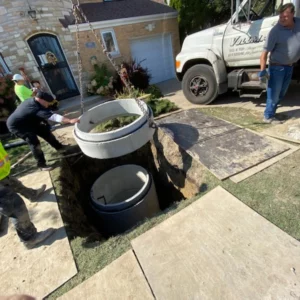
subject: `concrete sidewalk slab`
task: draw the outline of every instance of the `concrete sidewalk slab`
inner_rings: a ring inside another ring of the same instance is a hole
[[[36,172],[20,179],[26,187],[38,188],[43,184],[47,184],[47,190],[37,203],[32,203],[24,199],[33,223],[37,227],[38,231],[42,231],[50,227],[56,228],[56,232],[39,246],[33,249],[29,250],[21,243],[12,225],[9,226],[8,233],[0,238],[0,295],[21,294],[28,294],[38,299],[42,299],[77,274],[77,270],[63,223],[61,217],[52,185],[48,172]]]
[[[268,160],[242,172],[231,177],[230,178],[233,182],[237,183],[241,182],[271,166],[276,163],[290,155],[299,150],[299,147],[289,144],[286,143],[274,138],[269,137],[267,138],[271,140],[281,144],[290,148],[290,149]]]
[[[157,300],[198,299],[250,300],[273,299],[298,299],[300,295],[300,243],[259,215],[221,187],[217,187],[189,206],[152,229],[133,240],[132,245],[137,258]]]
[[[282,124],[279,124],[271,127],[263,131],[262,133],[269,136],[288,141],[300,144],[300,120],[298,119],[292,119],[287,121]]]
[[[132,251],[129,251],[99,272],[58,299],[63,300],[115,300],[155,300],[140,267]]]

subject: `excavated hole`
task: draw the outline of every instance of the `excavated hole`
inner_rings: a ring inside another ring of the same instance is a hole
[[[142,166],[152,174],[155,184],[161,210],[168,208],[173,203],[186,199],[179,189],[174,186],[168,174],[172,174],[172,177],[176,177],[178,181],[186,181],[185,174],[175,166],[168,164],[161,165],[162,158],[157,157],[162,155],[157,152],[155,146],[149,143],[144,146],[135,152],[119,158],[100,160],[90,158],[84,155],[77,157],[72,157],[61,161],[61,166],[57,170],[58,174],[51,174],[54,187],[58,200],[62,216],[69,238],[73,238],[78,236],[91,238],[92,240],[104,238],[104,234],[105,228],[97,228],[93,214],[90,205],[90,191],[93,184],[98,177],[112,168],[126,164],[134,164]]]

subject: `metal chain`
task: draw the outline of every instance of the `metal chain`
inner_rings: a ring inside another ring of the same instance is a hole
[[[80,96],[81,113],[82,115],[84,111],[83,92],[82,71],[83,70],[82,65],[82,61],[80,52],[79,35],[79,24],[81,20],[80,19],[78,13],[77,15],[77,10],[75,5],[73,5],[73,14],[75,18],[76,32],[77,53],[77,60],[79,80]]]
[[[110,62],[120,77],[125,86],[129,93],[131,91],[133,87],[133,86],[129,79],[125,78],[120,70],[119,66],[116,63],[111,55],[107,50],[102,40],[95,30],[94,28],[87,18],[83,11],[80,7],[79,5],[79,1],[77,1],[78,3],[77,5],[73,4],[74,15],[76,19],[77,33],[76,37],[77,39],[77,47],[79,47],[79,28],[78,24],[80,20],[79,18],[79,14],[84,18],[85,22],[89,25],[90,29],[94,35],[97,42],[99,43],[103,50],[103,52],[107,57]],[[140,99],[136,98],[135,99],[135,100],[137,104],[143,113],[146,116],[150,126],[154,126],[154,123],[150,118],[148,113],[144,106],[142,101]],[[81,73],[82,69],[82,63],[81,58],[77,61],[80,65],[79,69]],[[79,48],[77,49],[78,53],[79,53]]]

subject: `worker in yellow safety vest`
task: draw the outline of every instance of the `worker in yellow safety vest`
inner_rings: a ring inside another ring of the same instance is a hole
[[[19,193],[28,199],[33,202],[37,201],[46,188],[46,184],[37,190],[25,187],[17,178],[10,176],[10,163],[8,155],[0,140],[0,221],[3,216],[11,218],[20,239],[28,249],[35,247],[51,235],[54,231],[54,229],[50,228],[42,232],[37,232],[37,230],[30,220],[26,206],[22,198],[16,193]]]
[[[0,180],[1,180],[7,177],[10,173],[10,163],[8,155],[3,147],[2,143],[0,141]]]

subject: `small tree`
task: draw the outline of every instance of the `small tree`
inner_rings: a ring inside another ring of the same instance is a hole
[[[204,29],[221,23],[228,20],[231,12],[229,0],[171,0],[169,5],[178,11],[178,18],[181,41],[188,35]]]

